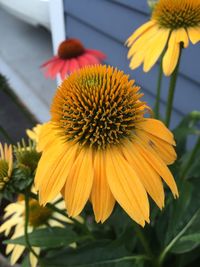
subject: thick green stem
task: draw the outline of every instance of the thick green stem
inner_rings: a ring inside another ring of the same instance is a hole
[[[180,52],[178,62],[174,71],[171,76],[169,88],[168,95],[167,105],[166,114],[166,119],[165,123],[168,128],[170,125],[171,116],[173,105],[174,96],[176,85],[178,74],[180,63],[181,53],[182,49],[180,44]]]
[[[31,253],[33,253],[33,254],[37,259],[38,257],[38,256],[34,250],[33,249],[29,241],[28,231],[29,217],[29,192],[30,194],[29,189],[25,194],[25,218],[24,233],[26,244],[26,246]]]
[[[197,153],[200,149],[200,136],[197,140],[197,141],[186,163],[181,172],[181,176],[180,174],[181,179],[185,179],[186,176],[190,168],[190,167],[195,159]]]
[[[161,91],[162,79],[163,75],[162,64],[162,60],[161,60],[159,68],[158,80],[157,85],[157,91],[155,105],[154,112],[155,110],[155,118],[159,119],[160,115],[160,103]]]

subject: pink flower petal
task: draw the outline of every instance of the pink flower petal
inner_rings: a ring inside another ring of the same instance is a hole
[[[46,72],[47,76],[53,79],[57,76],[56,75],[60,73],[60,71],[62,68],[65,62],[65,61],[61,59],[57,62],[56,62],[49,67]]]
[[[46,66],[59,60],[59,57],[57,56],[55,56],[49,60],[45,62],[40,66],[41,68],[46,67]]]
[[[69,72],[69,64],[70,60],[66,60],[65,63],[62,68],[60,72],[61,78],[63,80],[64,80],[66,76]]]
[[[86,53],[84,56],[88,61],[89,62],[88,65],[99,64],[100,62],[100,60],[96,57],[93,55],[89,53]]]
[[[69,69],[71,73],[76,70],[80,68],[80,67],[78,63],[77,59],[74,59],[72,58],[69,63],[70,64]]]
[[[107,58],[107,56],[102,52],[98,50],[88,49],[85,50],[85,51],[90,54],[94,56],[100,60],[103,60]]]
[[[90,64],[90,61],[85,57],[85,53],[84,55],[78,57],[78,59],[77,59],[79,63],[80,68],[84,67],[85,66]]]

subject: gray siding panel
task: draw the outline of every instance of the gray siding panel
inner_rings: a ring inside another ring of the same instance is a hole
[[[129,62],[127,59],[127,48],[122,44],[133,31],[135,29],[143,23],[148,20],[148,16],[144,13],[148,11],[145,0],[140,1],[128,0],[64,0],[64,3],[66,15],[66,35],[69,37],[76,37],[82,40],[86,47],[100,49],[108,55],[107,63],[118,67],[131,75],[145,90],[146,99],[153,105],[154,100],[157,76],[158,68],[157,64],[149,73],[145,74],[140,67],[134,71],[129,69]],[[174,123],[177,123],[180,118],[180,116],[189,112],[194,109],[200,109],[200,91],[199,87],[200,81],[198,62],[200,62],[200,49],[199,45],[191,46],[183,52],[183,58],[181,66],[181,74],[178,81],[178,86],[175,97],[175,118]],[[162,94],[163,109],[166,102],[167,94],[167,88],[169,79],[165,78],[164,81],[164,86]]]

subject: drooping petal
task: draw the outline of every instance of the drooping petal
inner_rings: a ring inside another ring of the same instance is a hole
[[[78,58],[80,67],[85,67],[83,66],[89,65],[89,61],[85,56],[84,54]]]
[[[178,190],[174,179],[170,171],[162,160],[153,150],[154,149],[147,148],[144,143],[143,144],[141,139],[134,145],[138,148],[137,149],[141,154],[156,171],[163,179],[169,187],[171,190],[175,198],[178,197]]]
[[[173,135],[164,124],[160,121],[155,119],[149,118],[142,121],[137,124],[136,128],[141,129],[163,140],[169,143],[170,144],[175,145],[175,143]]]
[[[15,245],[12,252],[10,261],[12,266],[13,265],[14,265],[21,256],[23,253],[25,249],[25,247],[20,245]]]
[[[179,55],[180,51],[180,44],[177,43],[176,39],[177,31],[172,31],[168,44],[168,47],[166,52],[163,58],[163,71],[166,76],[172,75],[171,74],[174,70],[178,62]]]
[[[61,74],[61,79],[64,80],[66,76],[69,72],[69,60],[66,60],[64,66],[62,67]]]
[[[102,52],[98,50],[90,49],[86,49],[85,51],[90,54],[94,56],[99,60],[103,60],[106,59],[107,56]]]
[[[82,210],[88,200],[90,195],[93,182],[93,178],[94,174],[92,159],[92,152],[90,149],[86,150],[84,149],[79,152],[79,154],[76,159],[69,174],[65,187],[65,195],[64,197],[66,202],[66,206],[68,213],[68,215],[74,217],[78,215]]]
[[[128,58],[132,57],[136,53],[142,50],[145,50],[145,47],[148,46],[149,42],[153,36],[157,33],[158,29],[158,27],[154,26],[156,27],[153,27],[148,30],[135,41],[135,42],[130,48],[128,52]]]
[[[155,21],[151,20],[152,21],[149,21],[144,24],[135,31],[133,33],[127,40],[126,43],[127,46],[131,46],[132,43],[140,36],[150,28],[155,25]]]
[[[127,160],[132,167],[133,167],[137,174],[144,187],[148,193],[152,198],[161,210],[164,206],[164,191],[162,182],[160,177],[156,171],[149,164],[137,149],[137,148],[138,147],[133,144],[135,143],[127,142],[126,146],[123,148],[123,152]]]
[[[31,267],[36,267],[38,262],[38,258],[31,252],[30,251],[29,256]],[[37,255],[41,254],[40,253],[40,248],[38,247],[32,247],[32,248]]]
[[[200,41],[200,27],[191,27],[187,29],[190,41],[193,43],[191,44],[195,44]]]
[[[79,63],[78,65],[78,60],[76,58],[72,58],[69,63],[69,67],[70,73],[71,73],[76,70],[80,68]]]
[[[103,152],[101,151],[96,151],[94,162],[94,180],[92,188],[91,197],[93,208],[95,215],[95,220],[99,223],[101,220],[102,224],[110,215],[114,207],[115,201],[115,200],[110,190],[107,180],[105,166],[105,156]]]
[[[169,36],[170,30],[168,29],[159,29],[157,33],[153,39],[152,37],[150,48],[152,49],[148,49],[148,54],[147,52],[144,61],[144,69],[143,67],[144,72],[148,72],[156,62],[160,56],[163,51],[165,47]]]
[[[149,204],[146,191],[143,186],[134,170],[128,163],[125,159],[117,149],[111,149],[106,151],[106,172],[109,185],[112,193],[116,200],[128,214],[130,217],[142,226],[145,226],[145,221],[149,222]]]
[[[42,64],[41,67],[45,67],[50,64],[53,63],[57,62],[58,60],[59,62],[59,57],[58,56],[54,56],[54,57],[47,61]]]
[[[159,138],[158,138],[151,134],[140,130],[136,130],[136,135],[142,139],[146,144],[148,146],[154,149],[154,150],[167,165],[173,164],[177,157],[176,153],[172,145],[166,142]]]
[[[94,55],[87,53],[85,53],[84,57],[85,55],[85,59],[86,57],[90,63],[90,65],[95,64],[99,64],[100,63],[99,59],[94,56]]]
[[[77,150],[77,146],[73,145],[69,147],[65,144],[64,144],[62,149],[60,152],[51,164],[47,170],[40,162],[40,164],[39,168],[41,168],[40,173],[35,176],[40,175],[40,178],[36,178],[42,180],[42,182],[39,187],[39,193],[40,203],[43,205],[52,200],[58,195],[66,181],[72,165],[75,159],[76,152]],[[52,155],[47,152],[44,152],[42,156],[46,159]],[[45,161],[44,159],[44,165],[47,160]],[[44,169],[42,173],[42,168]]]
[[[46,72],[47,77],[51,77],[49,78],[54,79],[56,76],[57,75],[61,72],[60,71],[64,65],[65,64],[65,60],[61,59],[58,59],[60,60],[50,66],[49,67]]]

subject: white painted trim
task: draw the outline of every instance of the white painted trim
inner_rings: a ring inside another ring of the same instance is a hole
[[[50,115],[49,108],[46,104],[41,101],[39,97],[35,94],[34,93],[26,82],[20,77],[18,73],[16,73],[1,57],[0,59],[0,73],[2,73],[5,77],[9,77],[8,81],[10,85],[14,92],[17,96],[22,101],[25,106],[34,116],[39,122],[44,122],[49,120],[50,119]]]
[[[64,11],[63,0],[50,0],[49,3],[50,21],[52,37],[53,49],[55,55],[57,53],[57,49],[61,41],[62,42],[65,38],[65,28]]]

